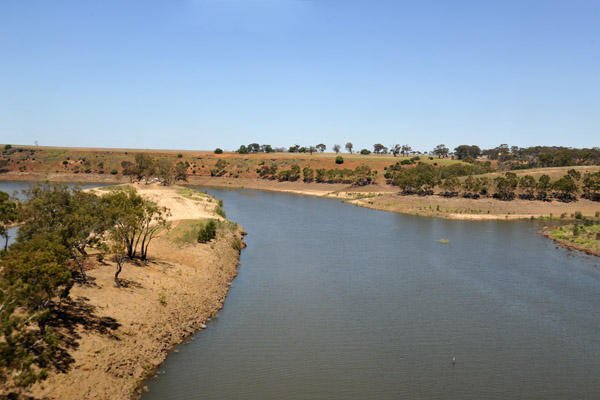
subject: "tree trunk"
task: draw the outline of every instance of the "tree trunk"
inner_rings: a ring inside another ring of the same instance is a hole
[[[122,270],[122,258],[118,257],[117,259],[116,257],[117,269],[115,275],[115,282],[117,286],[117,287],[121,287],[120,280],[119,282],[118,276]]]

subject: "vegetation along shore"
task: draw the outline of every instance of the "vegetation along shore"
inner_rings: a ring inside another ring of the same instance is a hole
[[[17,204],[3,196],[1,200],[6,220],[21,221],[17,242],[2,253],[0,275],[0,322],[2,326],[0,374],[2,396],[62,399],[129,399],[144,388],[139,386],[142,380],[160,372],[156,370],[171,348],[205,325],[221,308],[237,267],[244,232],[238,225],[226,220],[219,201],[203,193],[176,186],[150,185],[125,185],[88,190],[69,190],[65,185],[48,183],[30,188],[28,201]]]

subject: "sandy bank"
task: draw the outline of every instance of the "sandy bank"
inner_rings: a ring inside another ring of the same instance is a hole
[[[61,337],[62,359],[61,370],[54,370],[47,380],[33,386],[28,393],[35,398],[66,399],[131,399],[142,379],[152,375],[174,345],[182,342],[195,331],[203,328],[208,319],[221,308],[232,280],[237,273],[239,250],[243,232],[237,225],[227,222],[223,224],[226,228],[219,230],[217,239],[205,245],[185,241],[185,227],[193,227],[197,219],[210,218],[221,219],[214,212],[217,202],[208,196],[183,196],[181,188],[135,185],[142,195],[171,209],[172,231],[164,232],[150,245],[149,255],[150,261],[146,264],[127,263],[120,276],[125,286],[118,289],[114,284],[115,265],[109,261],[102,263],[90,260],[88,272],[92,285],[75,285],[71,292],[72,302],[54,323]]]
[[[567,219],[578,210],[587,216],[593,216],[600,208],[600,203],[582,199],[572,203],[529,201],[524,200],[502,201],[491,198],[467,199],[461,197],[447,198],[436,196],[398,196],[398,188],[390,185],[377,184],[360,187],[338,184],[291,182],[281,182],[263,179],[199,176],[190,176],[186,185],[238,189],[247,189],[271,191],[313,196],[337,198],[362,207],[412,215],[464,220],[510,220],[549,217],[557,218],[566,213]],[[9,172],[0,176],[0,180],[53,180],[79,182],[122,182],[124,177],[93,174],[77,174],[55,173],[46,175],[42,174]]]

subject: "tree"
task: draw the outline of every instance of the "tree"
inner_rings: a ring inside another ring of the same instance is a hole
[[[495,177],[494,181],[496,185],[496,192],[493,197],[503,200],[513,200],[515,196],[514,191],[517,187],[518,183],[518,178],[515,174],[511,172],[507,172],[504,176]]]
[[[534,177],[530,175],[525,175],[519,179],[519,187],[525,192],[519,197],[526,199],[533,199],[536,187],[537,187],[537,183]]]
[[[304,167],[302,171],[303,175],[303,181],[307,183],[313,182],[314,180],[314,170],[308,167]]]
[[[169,214],[167,207],[161,207],[152,202],[145,200],[131,187],[116,189],[105,195],[102,199],[110,213],[111,218],[114,223],[110,230],[112,235],[118,237],[125,244],[128,258],[133,259],[136,255],[141,240],[140,257],[143,260],[147,259],[148,246],[158,230],[167,226],[166,218]]]
[[[155,174],[156,168],[156,164],[154,159],[148,155],[143,153],[137,153],[135,156],[135,160],[136,170],[138,177],[138,181],[144,178],[146,185],[150,178]]]
[[[300,148],[300,145],[296,144],[295,145],[290,147],[288,150],[288,152],[293,153],[299,152]]]
[[[461,187],[461,184],[458,178],[453,176],[446,179],[445,179],[441,185],[442,189],[443,189],[447,192],[454,192]]]
[[[583,193],[584,191],[583,197],[584,197],[590,200],[596,201],[600,201],[600,172],[596,172],[594,173],[586,173],[583,178]]]
[[[8,251],[2,258],[2,277],[10,285],[16,288],[14,292],[20,303],[31,315],[30,320],[37,322],[41,333],[44,334],[47,321],[54,298],[64,298],[68,296],[69,291],[72,286],[71,274],[65,263],[69,256],[69,250],[63,246],[58,237],[52,236],[37,235],[26,241],[13,244]]]
[[[478,158],[481,154],[481,150],[478,146],[474,145],[470,146],[471,145],[460,145],[455,148],[454,151],[455,154],[458,159],[461,160],[465,158],[470,157],[474,159]]]
[[[384,147],[381,143],[377,143],[373,145],[374,151],[375,154],[379,154],[384,150],[385,146]]]
[[[249,150],[248,149],[245,145],[241,145],[237,151],[238,154],[248,154]]]
[[[575,195],[578,191],[577,185],[569,174],[563,177],[552,183],[552,189],[556,191],[555,197],[562,201],[567,202],[575,200]]]
[[[340,152],[341,148],[342,147],[338,144],[334,144],[332,147],[333,151],[337,154]]]
[[[390,153],[392,153],[395,158],[401,151],[401,146],[398,144],[394,144],[390,146]]]
[[[322,153],[323,152],[326,150],[326,145],[322,143],[321,143],[317,145],[316,144],[316,149],[318,149],[318,151]]]
[[[270,153],[274,152],[274,150],[271,145],[267,144],[266,144],[262,146],[264,152],[266,153]]]
[[[401,153],[403,156],[407,156],[412,150],[411,146],[410,146],[406,144],[401,147]]]
[[[449,150],[444,144],[439,144],[441,145],[437,145],[431,153],[438,156],[438,158],[444,158],[448,156]]]
[[[346,150],[351,154],[353,154],[353,144],[351,142],[347,142],[345,146]]]
[[[547,200],[548,195],[548,191],[551,187],[551,179],[549,175],[544,174],[539,177],[537,187],[537,194],[536,198],[543,201]]]
[[[223,154],[223,150],[221,148],[217,148],[214,150],[214,154]]]
[[[65,184],[51,183],[33,186],[25,192],[29,200],[23,204],[21,217],[24,221],[19,230],[17,237],[17,242],[26,242],[36,236],[42,236],[59,240],[69,253],[70,258],[76,262],[80,271],[82,280],[86,282],[84,263],[88,256],[87,249],[101,246],[103,234],[112,223],[99,197],[92,193],[84,192],[77,188],[70,190]]]
[[[7,193],[0,191],[0,236],[4,237],[5,241],[4,247],[4,251],[8,250],[7,249],[9,236],[8,235],[8,226],[17,220],[17,204],[13,201],[9,200],[9,196]]]
[[[252,153],[257,153],[261,151],[261,148],[259,144],[257,143],[252,143],[248,145],[248,151]]]
[[[311,145],[311,146],[308,147],[307,151],[312,155],[314,151],[315,153],[317,150],[317,148],[316,147]]]
[[[361,149],[360,154],[363,155],[368,155],[372,153],[367,149]]]
[[[183,162],[179,162],[175,165],[174,176],[174,182],[181,181],[187,182],[187,167]]]

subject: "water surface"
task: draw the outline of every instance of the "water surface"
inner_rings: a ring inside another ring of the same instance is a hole
[[[354,207],[336,200],[252,191],[210,190],[210,194],[223,198],[228,218],[241,224],[249,232],[241,258],[240,272],[221,312],[195,339],[168,357],[158,378],[145,383],[151,390],[142,399],[416,399],[597,398],[600,391],[600,276],[596,259],[555,248],[553,243],[535,233],[539,227],[531,222],[482,222],[450,221],[400,215]],[[448,238],[449,245],[437,242]]]

